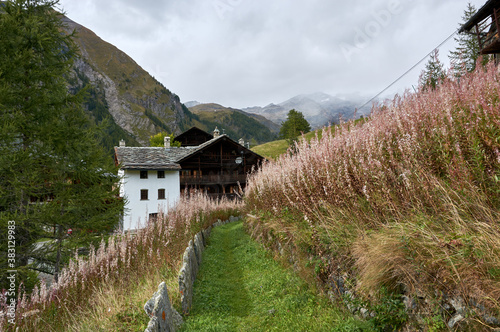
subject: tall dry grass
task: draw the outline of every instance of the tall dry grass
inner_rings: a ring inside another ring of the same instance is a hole
[[[78,325],[79,315],[88,311],[90,307],[98,303],[102,293],[114,289],[132,289],[138,286],[138,282],[149,275],[156,278],[160,269],[172,270],[177,268],[188,243],[196,233],[220,219],[226,219],[231,215],[237,214],[241,203],[224,200],[214,201],[201,194],[181,199],[174,209],[159,217],[157,221],[148,223],[144,229],[138,230],[136,234],[117,234],[102,242],[99,248],[92,248],[88,257],[75,257],[61,273],[58,282],[47,288],[44,283],[34,289],[31,295],[20,292],[17,304],[15,325],[9,324],[5,318],[0,320],[0,331],[14,331],[18,328],[23,331],[65,331],[69,325]]]
[[[451,76],[440,83],[437,89],[405,94],[374,108],[370,119],[361,124],[350,122],[323,131],[322,138],[296,143],[295,152],[283,155],[275,161],[266,163],[249,181],[246,194],[246,211],[260,216],[263,224],[275,235],[320,258],[328,273],[323,273],[323,278],[343,266],[355,272],[358,290],[373,294],[383,286],[396,290],[426,292],[433,295],[438,289],[449,294],[459,293],[466,297],[478,298],[494,307],[500,299],[500,78],[497,67],[491,64],[459,79]]]

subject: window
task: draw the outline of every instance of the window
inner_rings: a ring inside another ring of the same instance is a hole
[[[140,171],[140,178],[143,179],[147,179],[148,177],[148,171]]]
[[[150,213],[149,215],[149,219],[152,221],[156,221],[158,218],[158,213]]]
[[[157,171],[157,178],[165,178],[165,171]]]
[[[158,200],[162,200],[165,199],[165,189],[158,189]]]
[[[142,201],[143,200],[148,200],[148,190],[146,189],[141,189],[140,196]]]

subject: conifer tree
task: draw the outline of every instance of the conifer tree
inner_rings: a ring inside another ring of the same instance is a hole
[[[0,12],[0,141],[0,252],[6,252],[8,242],[3,238],[9,225],[15,224],[15,264],[9,265],[3,254],[0,260],[0,289],[5,288],[5,274],[7,270],[18,270],[18,281],[24,282],[28,289],[37,281],[33,271],[42,271],[57,275],[76,248],[88,247],[91,242],[100,241],[101,235],[108,233],[118,224],[123,206],[114,188],[116,171],[96,142],[96,132],[82,108],[82,92],[75,95],[69,93],[65,79],[70,73],[77,50],[71,35],[64,34],[61,16],[54,8],[60,0],[11,0],[3,3]]]
[[[425,90],[429,88],[434,90],[439,84],[446,76],[442,62],[439,59],[439,50],[435,49],[431,54],[429,59],[423,72],[420,78],[420,82],[419,84],[422,89]]]
[[[476,66],[476,62],[480,55],[480,48],[476,33],[476,26],[469,32],[465,32],[458,35],[455,39],[456,43],[458,44],[455,50],[450,51],[449,58],[454,69],[455,75],[459,76],[465,72],[470,72],[474,70]],[[477,11],[474,5],[469,2],[462,17],[463,22],[459,25],[461,26],[469,20]],[[489,61],[490,57],[486,55],[487,56],[482,56],[482,64],[484,65]],[[479,29],[484,29],[484,26],[480,26]]]
[[[289,111],[287,116],[287,120],[282,123],[279,134],[280,138],[288,140],[289,145],[293,144],[297,138],[301,133],[308,133],[311,129],[310,125],[301,112],[300,112],[293,109]]]

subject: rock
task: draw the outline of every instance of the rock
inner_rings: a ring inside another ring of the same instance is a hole
[[[204,249],[203,241],[201,233],[202,232],[198,233],[197,233],[194,238],[194,249],[196,256],[198,268],[201,264],[202,260],[202,253]]]
[[[345,282],[343,277],[341,276],[333,276],[331,279],[330,287],[338,296],[342,296],[346,293]]]
[[[183,323],[184,323],[182,317],[174,308],[172,312],[173,313],[172,318],[173,323],[176,328],[180,328]]]
[[[192,284],[196,278],[199,266],[198,263],[195,250],[194,242],[192,239],[189,243],[188,247],[186,250],[188,254],[188,258],[190,263],[191,269],[191,274]]]
[[[465,315],[466,311],[466,307],[463,300],[460,296],[449,299],[449,302],[458,314],[463,315]]]
[[[159,323],[157,317],[154,316],[153,318],[152,316],[149,322],[147,327],[144,332],[153,332],[160,331],[160,328]]]
[[[210,236],[211,231],[211,227],[208,228],[202,231],[203,239],[205,248],[208,244],[208,240]]]
[[[165,332],[173,332],[183,323],[182,318],[176,310],[172,307],[169,299],[167,287],[164,281],[159,285],[157,293],[156,291],[152,298],[146,302],[144,308],[146,312],[151,318],[151,319],[145,332],[154,332],[158,331]]]
[[[457,323],[464,319],[464,318],[465,317],[460,314],[455,314],[448,322],[448,324],[447,324],[450,329],[453,329]]]
[[[403,297],[402,295],[403,302],[407,311],[411,311],[416,309],[417,307],[417,305],[414,299],[408,296],[404,295]]]
[[[183,264],[179,272],[179,290],[181,294],[181,303],[182,309],[184,314],[188,314],[192,306],[193,284],[196,277],[196,273],[195,269],[197,269],[197,264],[196,257],[194,251],[193,244],[192,246],[193,241],[190,241],[190,245],[186,249],[183,256]]]
[[[496,327],[500,326],[500,321],[495,317],[487,315],[484,315],[483,318],[485,323],[491,326],[496,326]]]
[[[369,310],[365,308],[362,308],[359,310],[361,315],[364,319],[367,319],[370,315]]]

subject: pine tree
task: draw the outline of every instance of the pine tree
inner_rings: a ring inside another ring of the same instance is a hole
[[[286,139],[291,146],[300,134],[309,132],[311,129],[310,125],[304,117],[302,113],[293,109],[289,111],[287,116],[287,120],[283,122],[280,129],[279,136],[282,139]]]
[[[422,74],[421,74],[419,86],[424,90],[429,89],[435,89],[439,84],[446,76],[442,62],[439,59],[439,51],[440,50],[436,49],[431,53],[430,57]]]
[[[68,261],[76,248],[87,247],[91,242],[100,241],[100,236],[113,230],[118,223],[124,205],[117,197],[114,187],[116,170],[96,142],[96,131],[82,109],[82,92],[75,95],[69,93],[65,79],[70,73],[77,50],[71,35],[63,34],[61,15],[53,10],[60,0],[12,0],[4,3],[0,11],[0,145],[0,237],[4,236],[9,225],[15,224],[15,264],[8,266],[3,254],[0,260],[0,289],[5,288],[5,270],[18,270],[18,281],[23,281],[28,289],[36,282],[35,270],[56,274],[56,278],[63,264]],[[6,252],[8,242],[0,238],[0,250]]]
[[[465,72],[470,72],[475,69],[477,60],[480,55],[480,48],[478,39],[476,33],[476,28],[474,27],[471,32],[465,32],[458,35],[455,40],[458,45],[454,51],[450,51],[449,58],[453,67],[456,76],[460,76]],[[467,22],[477,11],[474,5],[469,2],[462,18],[463,22],[460,26]],[[484,65],[489,61],[490,57],[488,56],[482,56],[482,64]],[[480,26],[479,29],[484,29],[484,26]]]

